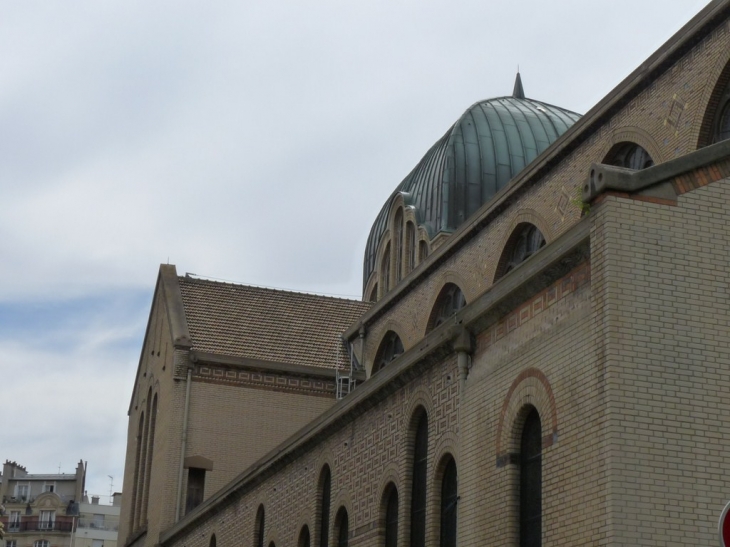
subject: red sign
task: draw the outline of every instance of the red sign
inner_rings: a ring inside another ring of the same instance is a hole
[[[718,530],[720,542],[720,547],[730,547],[730,501],[725,507],[721,514],[718,525]]]

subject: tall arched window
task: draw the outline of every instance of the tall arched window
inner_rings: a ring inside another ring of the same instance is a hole
[[[216,544],[217,542],[215,534],[212,534],[209,543],[209,547],[216,547]]]
[[[140,474],[141,474],[143,448],[144,430],[144,422],[145,414],[142,412],[139,419],[138,433],[136,438],[137,442],[137,448],[135,460],[135,467],[132,500],[131,531],[136,531],[139,526],[139,518],[141,506],[141,492],[140,488],[141,480]]]
[[[413,449],[413,466],[411,496],[410,547],[426,547],[426,513],[428,434],[428,416],[423,410],[417,423]]]
[[[373,367],[373,374],[379,371],[404,352],[402,341],[394,331],[388,331],[384,337],[376,354]]]
[[[408,272],[412,271],[415,267],[416,263],[416,232],[414,224],[411,222],[406,223],[406,231],[407,253],[408,258],[407,263]]]
[[[255,523],[255,547],[264,547],[265,535],[265,512],[263,504],[261,504],[257,511]]]
[[[149,417],[149,429],[147,455],[147,461],[145,467],[145,480],[142,510],[142,515],[145,523],[147,520],[147,516],[152,465],[154,446],[155,431],[156,425],[157,403],[157,394],[155,394],[153,400]]]
[[[310,535],[308,527],[304,525],[300,532],[298,543],[298,547],[310,547]]]
[[[466,305],[466,301],[462,291],[458,286],[452,283],[447,283],[442,289],[438,296],[427,325],[427,332],[437,327],[443,323]]]
[[[520,448],[520,547],[541,547],[542,491],[541,457],[542,446],[541,421],[537,411],[533,406],[528,414],[523,427]]]
[[[325,465],[320,476],[320,495],[319,518],[319,547],[328,547],[329,539],[329,525],[331,494],[331,474],[329,466]]]
[[[337,539],[337,547],[348,547],[349,529],[348,515],[347,511],[343,506],[338,511],[336,517]]]
[[[456,547],[457,527],[457,503],[458,499],[457,482],[457,471],[454,459],[451,457],[444,470],[441,486],[440,537],[440,547]]]
[[[398,531],[398,509],[399,509],[397,488],[391,483],[387,497],[385,512],[385,547],[397,547]]]
[[[419,243],[419,263],[423,262],[428,256],[429,252],[428,245],[426,241],[422,240]]]
[[[394,241],[395,275],[396,284],[401,280],[403,271],[403,209],[399,207],[395,214],[394,223]]]
[[[507,242],[498,263],[495,275],[495,281],[505,275],[545,246],[546,242],[544,236],[535,225],[528,223],[521,223],[514,230]]]
[[[382,292],[382,296],[388,293],[390,289],[390,253],[391,247],[389,242],[386,246],[384,254],[382,260],[380,274],[380,284]]]
[[[612,147],[603,162],[605,164],[636,170],[644,169],[654,165],[654,161],[646,150],[638,144],[631,142],[621,142]]]

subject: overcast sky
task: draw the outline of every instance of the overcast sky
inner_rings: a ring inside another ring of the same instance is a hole
[[[34,473],[72,472],[78,459],[88,461],[88,493],[108,495],[112,475],[116,491],[122,487],[128,404],[159,263],[171,262],[181,274],[189,272],[222,280],[360,297],[363,251],[370,225],[389,194],[429,148],[474,101],[510,94],[519,64],[527,97],[585,113],[706,4],[700,0],[561,0],[555,1],[309,0],[185,2],[28,0],[0,3],[0,357],[1,412],[0,459],[18,460]]]

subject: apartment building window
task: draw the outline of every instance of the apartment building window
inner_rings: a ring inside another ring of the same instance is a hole
[[[92,542],[92,546],[90,547],[103,547],[104,545],[104,541],[100,539],[93,539]]]
[[[17,547],[17,541],[15,540],[7,540],[5,544],[6,546],[7,547]]]
[[[25,484],[17,484],[15,491],[15,497],[23,501],[27,501],[29,494],[29,485]]]
[[[104,528],[104,524],[105,516],[102,514],[94,514],[91,526],[93,528],[103,529]]]
[[[55,520],[55,511],[43,510],[40,513],[40,517],[39,522],[41,530],[49,530],[53,529],[54,524]]]
[[[50,547],[50,544],[48,540],[36,540],[33,545],[33,547]]]
[[[12,532],[16,532],[20,530],[21,516],[21,511],[10,511],[9,520],[9,527],[8,531]]]
[[[44,493],[49,492],[53,493],[54,491],[55,493],[55,482],[51,482],[53,483],[44,483],[43,490]]]

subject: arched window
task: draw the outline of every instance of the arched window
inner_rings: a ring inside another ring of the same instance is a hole
[[[406,223],[406,230],[407,252],[408,259],[407,264],[408,272],[412,271],[415,267],[416,263],[416,232],[414,224],[411,222]]]
[[[528,414],[523,427],[520,448],[520,547],[541,547],[542,491],[541,457],[542,446],[541,421],[537,411],[533,406]]]
[[[349,529],[348,515],[347,511],[344,507],[340,507],[336,516],[337,542],[337,547],[348,547]]]
[[[308,527],[304,525],[300,532],[298,543],[298,547],[310,547],[310,535]]]
[[[428,256],[429,253],[428,244],[426,241],[422,240],[419,243],[419,263],[423,262]]]
[[[393,229],[394,237],[394,255],[396,268],[395,269],[395,277],[396,283],[401,280],[403,271],[403,209],[399,208],[396,212],[394,220],[394,231]]]
[[[708,103],[707,108],[702,121],[698,143],[698,148],[722,141],[730,138],[730,63],[728,63],[723,70],[716,82]]]
[[[137,442],[137,448],[135,460],[135,467],[133,488],[132,503],[133,507],[131,519],[131,530],[136,531],[140,524],[139,522],[141,505],[141,492],[140,488],[141,480],[141,472],[144,434],[144,422],[145,414],[142,412],[139,419],[138,433],[136,438]]]
[[[380,370],[403,353],[404,350],[402,342],[398,335],[393,331],[388,331],[382,341],[376,355],[373,368],[373,374]]]
[[[423,410],[417,423],[413,449],[413,464],[411,496],[410,541],[410,547],[426,547],[425,535],[426,529],[426,501],[428,438],[428,416]]]
[[[500,278],[511,271],[546,245],[545,237],[535,225],[528,223],[521,223],[515,228],[506,245],[498,264],[495,276],[495,282]]]
[[[265,535],[265,512],[263,504],[261,504],[257,511],[255,523],[255,547],[264,547]]]
[[[390,289],[390,251],[391,247],[389,242],[386,246],[381,265],[380,276],[380,285],[382,289],[382,296],[388,293]]]
[[[151,472],[153,456],[157,408],[157,394],[155,394],[153,400],[149,417],[149,429],[147,455],[147,461],[145,467],[145,479],[143,499],[142,514],[144,520],[146,523],[149,498],[149,493],[151,478]]]
[[[209,547],[216,547],[216,544],[217,542],[215,534],[212,534],[209,543]]]
[[[271,541],[268,546],[269,547],[275,547],[275,543],[272,541]]]
[[[378,298],[378,283],[376,282],[373,287],[370,294],[368,301],[371,302],[376,302]]]
[[[320,476],[320,493],[319,516],[319,547],[328,547],[329,539],[329,525],[331,493],[331,474],[329,466],[325,465]]]
[[[441,486],[441,501],[440,520],[441,524],[440,533],[440,547],[456,547],[457,527],[457,503],[458,499],[457,486],[457,471],[454,459],[451,457],[444,470]]]
[[[646,150],[637,144],[632,142],[619,143],[612,147],[603,162],[605,164],[637,170],[645,169],[654,165],[654,161]]]
[[[33,545],[35,547],[49,547],[49,545],[50,545],[48,540],[36,540]]]
[[[387,491],[387,500],[385,510],[385,547],[397,547],[398,531],[398,509],[399,509],[397,488],[391,483]]]
[[[456,285],[452,283],[447,283],[442,289],[438,296],[427,325],[427,332],[437,327],[443,323],[466,305],[466,300],[460,288]]]

